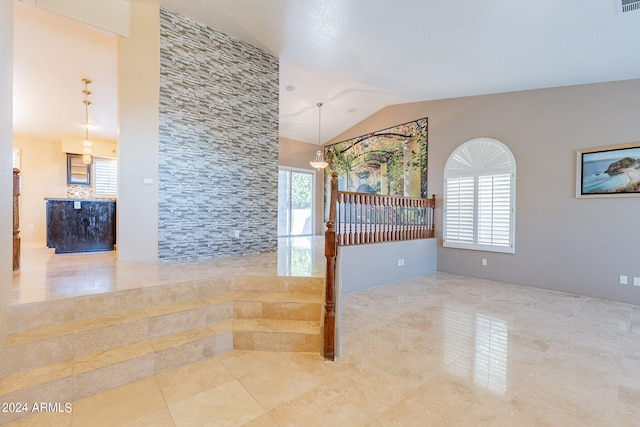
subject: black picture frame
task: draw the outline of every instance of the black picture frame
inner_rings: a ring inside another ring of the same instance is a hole
[[[613,197],[640,197],[640,143],[616,145],[577,150],[576,157],[576,198]]]
[[[83,163],[83,155],[77,154],[67,153],[67,185],[84,185],[91,186],[91,163],[87,164]]]

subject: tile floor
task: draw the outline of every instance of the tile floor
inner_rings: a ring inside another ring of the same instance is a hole
[[[231,275],[237,272],[252,274],[276,274],[282,276],[324,276],[324,239],[320,237],[293,237],[278,239],[278,252],[228,257],[201,261],[154,263],[135,263],[117,261],[117,251],[87,253],[55,254],[53,249],[46,248],[43,243],[24,243],[22,248],[21,269],[13,274],[12,292],[14,305],[62,299],[80,296],[175,283],[186,278],[193,280],[209,277],[214,273],[221,275]]]
[[[465,426],[640,426],[640,307],[440,273],[436,273],[353,294],[343,298],[342,356],[334,363],[325,362],[316,354],[302,354],[234,351],[74,402],[71,413],[42,413],[9,425],[61,426]]]

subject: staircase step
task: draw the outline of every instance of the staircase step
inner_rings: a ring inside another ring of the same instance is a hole
[[[148,340],[146,340],[114,348],[104,351],[74,358],[73,365],[73,374],[78,375],[103,368],[107,366],[113,365],[142,356],[152,354],[154,351]]]
[[[59,336],[41,340],[8,346],[0,347],[0,378],[21,371],[45,366],[73,359],[74,355],[74,338],[72,334]]]
[[[9,333],[5,339],[4,346],[13,346],[59,337],[66,335],[70,335],[74,333],[75,326],[75,322],[71,321],[62,323],[43,326],[27,329],[17,332]]]
[[[139,289],[125,290],[114,292],[77,297],[69,299],[42,302],[11,306],[7,310],[8,332],[16,332],[43,326],[113,315],[120,313],[142,310],[146,308],[168,305],[183,301],[197,299],[204,300],[220,297],[224,299],[232,295],[233,289],[232,279],[228,277],[218,277],[212,278],[166,284]]]
[[[233,336],[233,343],[234,349],[259,351],[313,352],[319,352],[321,343],[320,329],[320,321],[292,320],[254,319],[234,319]]]
[[[169,321],[172,314],[189,312],[189,310],[200,309],[206,324],[232,317],[232,308],[233,294],[222,294],[195,300],[185,301],[144,309],[85,319],[41,326],[10,333],[5,339],[4,346],[8,347],[59,337],[107,328],[147,319],[152,319],[157,322],[168,316]],[[172,333],[171,330],[164,333]],[[162,327],[167,325],[158,325]]]
[[[294,294],[307,293],[322,295],[324,287],[324,278],[320,277],[269,276],[267,275],[239,275],[234,278],[234,290],[237,292],[249,292],[256,291],[272,293],[290,293]]]
[[[252,291],[240,291],[235,293],[234,302],[243,301],[253,301],[276,302],[290,302],[313,303],[322,303],[324,300],[324,295],[317,293],[285,292]]]
[[[216,336],[232,331],[233,322],[230,318],[213,324],[191,329],[168,335],[153,338],[149,340],[155,352],[164,351],[191,342],[196,341],[205,337]]]
[[[257,319],[234,319],[233,330],[238,331],[275,332],[290,333],[312,334],[317,333],[320,326],[320,321],[288,320]]]
[[[155,371],[154,360],[154,354],[148,342],[143,341],[78,358],[74,360],[73,387],[73,399],[77,400],[154,375]]]
[[[67,360],[62,362],[19,372],[5,376],[0,378],[0,396],[4,396],[25,389],[69,377],[73,374],[73,360]]]
[[[71,358],[63,361],[16,372],[0,377],[0,401],[40,401],[43,395],[69,396],[66,401],[78,400],[109,389],[232,350],[232,320],[228,319],[210,325],[121,346],[98,352]]]
[[[234,304],[234,319],[249,319],[253,318],[266,319],[298,320],[319,321],[322,313],[322,304],[318,302],[275,302],[253,301],[236,301]]]
[[[81,297],[65,300],[9,307],[8,314],[9,333],[0,349],[0,399],[7,402],[32,401],[70,402],[122,385],[235,349],[264,351],[319,352],[321,348],[321,324],[324,278],[277,277],[262,275],[222,277]],[[1,417],[0,424],[29,414],[11,414],[9,418]]]

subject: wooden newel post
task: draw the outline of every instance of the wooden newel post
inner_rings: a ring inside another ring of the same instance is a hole
[[[325,307],[324,330],[324,356],[325,360],[333,361],[335,358],[335,308],[336,304],[335,289],[336,255],[337,257],[337,243],[335,226],[336,220],[336,209],[338,190],[338,186],[337,173],[332,173],[330,199],[329,218],[326,224],[327,228],[325,232],[326,279]]]
[[[19,199],[21,187],[21,178],[19,169],[15,168],[13,170],[13,270],[20,270],[20,253],[21,253],[19,221]]]
[[[431,212],[429,220],[430,228],[428,237],[433,238],[435,237],[435,214],[436,200],[436,196],[437,195],[433,194],[431,199],[429,199],[430,201],[430,208],[431,208],[430,212]]]

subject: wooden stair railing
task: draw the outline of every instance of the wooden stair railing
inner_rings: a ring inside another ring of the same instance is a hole
[[[335,280],[337,248],[342,246],[419,239],[435,237],[434,223],[435,195],[430,199],[410,198],[364,193],[338,191],[337,173],[333,172],[331,181],[329,215],[325,235],[326,281],[324,331],[324,358],[331,361],[335,360],[335,309],[336,303]]]
[[[21,241],[19,223],[19,201],[21,186],[20,170],[14,167],[13,172],[13,271],[20,270]]]
[[[335,229],[336,213],[336,204],[338,189],[337,173],[332,173],[330,198],[329,217],[326,224],[325,239],[326,274],[325,305],[324,328],[324,359],[332,361],[335,359],[335,279],[337,250],[338,243]]]
[[[434,238],[434,228],[433,213],[435,205],[435,194],[432,199],[413,198],[338,191],[336,200],[337,210],[337,217],[335,223],[337,241],[340,246],[429,238]]]

